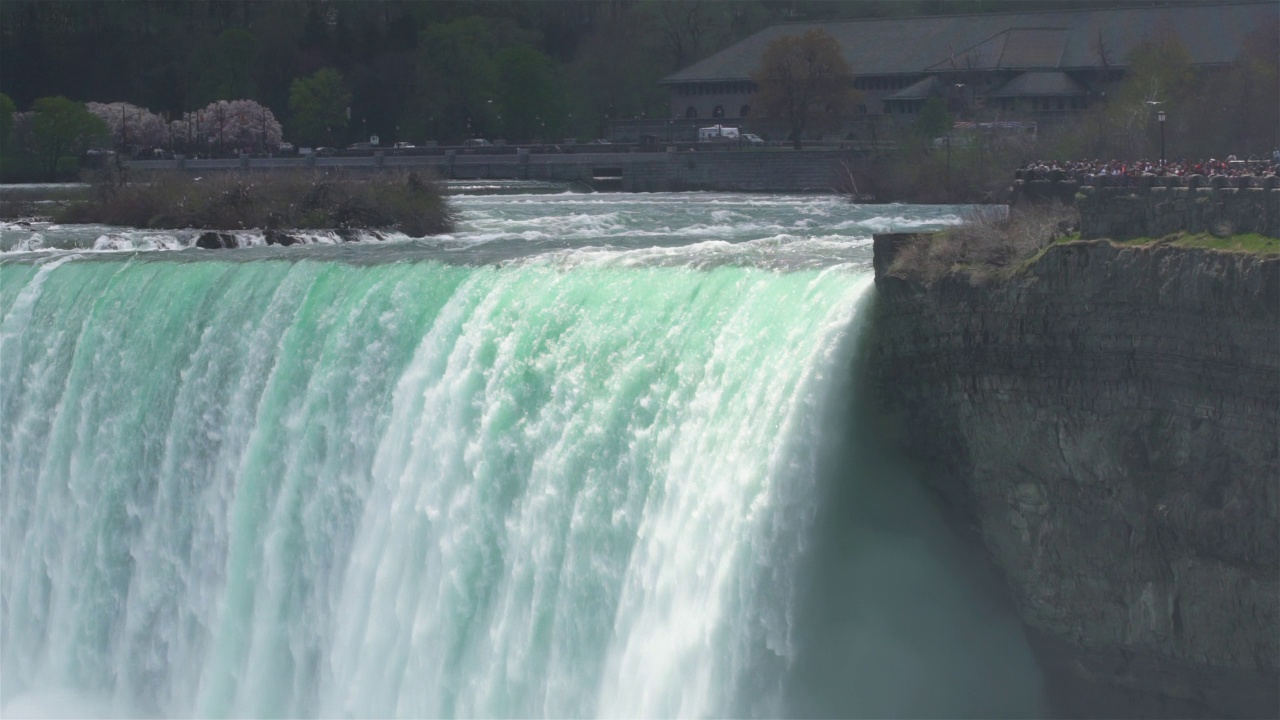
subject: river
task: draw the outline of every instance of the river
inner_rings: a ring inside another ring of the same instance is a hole
[[[435,238],[370,237],[353,244],[316,232],[305,246],[275,247],[242,232],[242,250],[190,249],[195,233],[42,225],[0,227],[0,678],[3,715],[160,717],[1029,716],[1041,713],[1040,677],[1019,626],[906,466],[874,444],[859,411],[860,332],[873,301],[871,233],[941,227],[959,221],[961,207],[850,204],[834,196],[554,194],[456,196],[458,231]]]

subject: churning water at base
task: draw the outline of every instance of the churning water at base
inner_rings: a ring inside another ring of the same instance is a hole
[[[950,540],[923,499],[904,496],[905,473],[858,441],[856,363],[859,322],[870,311],[869,235],[886,213],[825,198],[593,195],[462,199],[463,227],[453,237],[358,247],[128,253],[15,253],[0,264],[0,475],[3,493],[0,700],[5,715],[471,717],[1033,714],[1039,680],[1015,624],[991,614],[947,553]],[[952,214],[902,206],[889,209],[910,226],[947,223]]]

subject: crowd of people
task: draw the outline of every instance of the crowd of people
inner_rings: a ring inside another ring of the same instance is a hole
[[[1098,182],[1121,185],[1134,184],[1145,178],[1185,178],[1193,176],[1236,178],[1254,178],[1260,182],[1280,175],[1280,149],[1269,157],[1251,156],[1241,159],[1232,154],[1225,159],[1190,161],[1184,159],[1160,161],[1144,160],[1123,161],[1119,160],[1035,161],[1025,163],[1015,172],[1015,178],[1025,180],[1070,180],[1090,184]]]

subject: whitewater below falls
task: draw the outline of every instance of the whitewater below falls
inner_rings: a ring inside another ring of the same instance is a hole
[[[873,299],[871,233],[940,227],[959,221],[960,207],[851,204],[832,196],[555,194],[452,197],[461,215],[457,233],[436,238],[370,237],[353,244],[317,233],[298,247],[255,246],[218,252],[190,248],[194,234],[35,223],[0,226],[0,708],[4,717],[938,717],[1026,717],[1041,712],[1040,676],[1017,621],[992,596],[912,473],[875,444],[860,418],[859,345]]]

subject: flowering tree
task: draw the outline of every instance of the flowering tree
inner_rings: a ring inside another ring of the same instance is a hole
[[[169,146],[171,142],[167,126],[163,118],[144,108],[123,102],[105,103],[90,102],[85,105],[88,111],[103,120],[109,129],[111,145],[126,152],[132,147],[143,149],[160,148]]]
[[[186,113],[182,119],[170,124],[175,136],[194,147],[222,151],[258,151],[276,149],[283,139],[281,126],[270,109],[252,100],[216,101],[203,109],[192,113]]]

